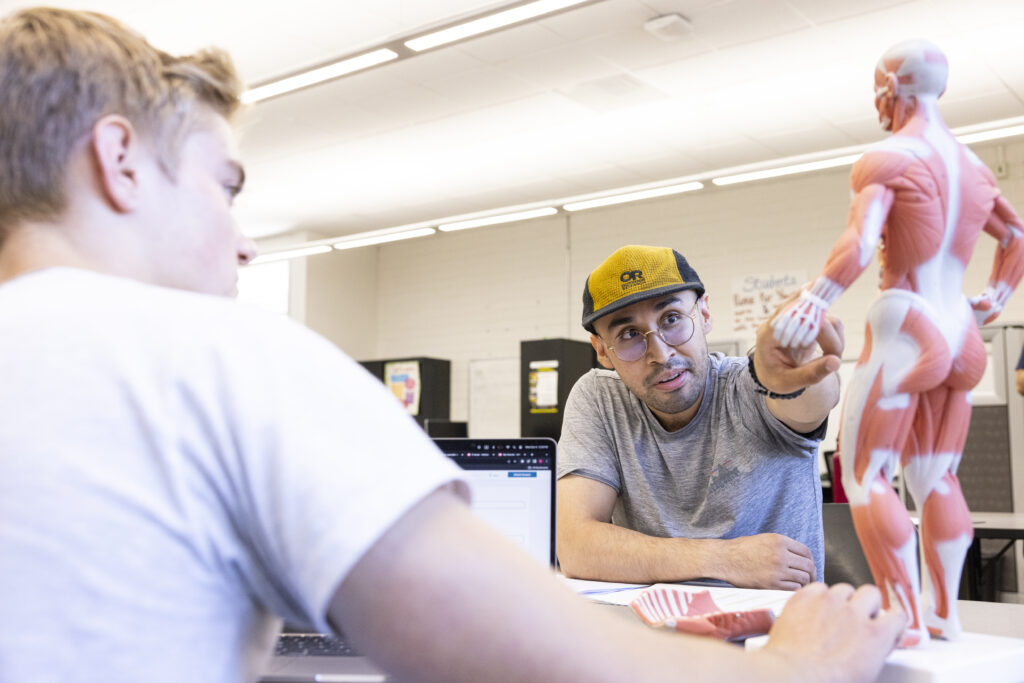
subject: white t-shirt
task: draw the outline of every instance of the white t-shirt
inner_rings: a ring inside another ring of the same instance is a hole
[[[254,679],[268,655],[282,618],[326,631],[326,610],[335,589],[359,558],[404,512],[430,492],[461,476],[377,380],[323,339],[287,319],[218,298],[155,287],[81,270],[55,268],[28,274],[0,286],[0,681],[234,681]]]

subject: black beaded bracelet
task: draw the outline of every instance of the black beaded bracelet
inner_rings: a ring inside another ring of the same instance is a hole
[[[784,400],[797,398],[804,393],[806,387],[797,390],[793,392],[781,394],[773,392],[763,385],[759,380],[756,374],[754,364],[754,357],[752,353],[748,355],[748,368],[750,376],[755,386],[755,391],[766,396],[767,398]]]

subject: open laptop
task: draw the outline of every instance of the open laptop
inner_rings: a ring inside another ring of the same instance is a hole
[[[522,546],[540,562],[555,567],[555,471],[556,443],[550,438],[482,439],[474,438],[434,438],[437,447],[463,469],[472,494],[472,510],[486,522]],[[299,633],[286,626],[286,632],[279,638],[275,652],[261,678],[261,683],[300,683],[310,681],[322,683],[371,683],[391,680],[367,658],[350,648],[343,638],[321,634]]]

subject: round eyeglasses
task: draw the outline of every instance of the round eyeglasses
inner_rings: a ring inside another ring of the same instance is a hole
[[[682,315],[671,311],[660,320],[657,329],[643,331],[634,327],[625,327],[617,333],[614,339],[614,346],[606,345],[609,351],[613,352],[619,360],[627,362],[638,361],[646,355],[648,348],[647,336],[654,333],[668,346],[676,347],[687,343],[693,336],[695,329],[694,313],[699,310],[696,302],[688,315]]]

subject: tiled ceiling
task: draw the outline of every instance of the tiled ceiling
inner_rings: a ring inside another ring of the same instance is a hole
[[[953,127],[1024,115],[1024,3],[1019,0],[605,0],[254,105],[242,128],[242,151],[249,179],[236,211],[243,228],[255,236],[280,231],[330,237],[585,194],[782,157],[870,142],[881,138],[872,104],[872,69],[880,54],[895,41],[923,36],[941,45],[952,63],[949,87],[939,106]],[[130,0],[55,3],[105,11],[140,29],[159,47],[182,52],[213,43],[231,50],[247,82],[255,83],[500,4],[468,0],[309,0],[270,3],[186,0],[142,3]],[[674,41],[664,42],[643,29],[646,21],[673,12],[687,17],[693,30]],[[3,12],[29,3],[0,0]]]

